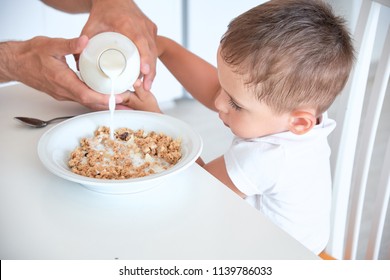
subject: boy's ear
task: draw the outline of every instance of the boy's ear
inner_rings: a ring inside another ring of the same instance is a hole
[[[290,114],[290,116],[288,126],[289,130],[295,134],[301,135],[306,133],[312,129],[316,124],[317,120],[315,116],[311,112],[305,111],[295,111]]]

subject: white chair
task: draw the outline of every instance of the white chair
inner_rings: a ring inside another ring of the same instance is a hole
[[[386,29],[384,43],[373,80],[372,87],[367,84],[374,45],[382,41],[378,36],[378,23],[381,9],[390,9],[390,0],[362,0],[360,11],[353,37],[356,51],[356,63],[344,91],[337,101],[337,115],[331,116],[337,120],[337,127],[331,136],[333,188],[332,223],[331,237],[326,252],[337,259],[355,259],[357,254],[362,215],[373,149],[385,94],[388,89],[390,68],[390,26],[379,26]],[[381,172],[381,178],[377,188],[377,199],[373,206],[372,217],[369,218],[371,225],[371,230],[364,259],[377,259],[381,242],[384,223],[390,195],[390,138],[389,138]]]

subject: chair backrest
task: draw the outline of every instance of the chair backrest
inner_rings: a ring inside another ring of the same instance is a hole
[[[344,91],[336,102],[337,110],[333,117],[337,122],[337,128],[333,133],[330,140],[332,151],[333,200],[332,211],[332,222],[331,239],[325,251],[338,259],[355,259],[357,255],[363,208],[368,208],[365,204],[366,197],[366,190],[375,142],[381,117],[383,118],[382,108],[388,88],[390,68],[390,30],[388,24],[384,26],[378,24],[380,17],[384,12],[388,15],[390,7],[390,0],[362,0],[359,16],[353,35],[356,53],[356,62]],[[374,207],[371,212],[372,217],[365,218],[370,222],[363,227],[370,226],[371,232],[368,241],[365,259],[377,259],[381,242],[383,229],[390,193],[390,184],[389,180],[390,168],[390,142],[387,134],[386,141],[387,151],[379,154],[382,161],[382,169],[379,182],[375,187],[377,194],[377,201],[371,200],[369,207]],[[374,50],[380,42],[384,42],[381,53],[373,67],[372,55]],[[373,82],[369,78],[370,72],[376,66]],[[380,38],[381,34],[386,39]]]

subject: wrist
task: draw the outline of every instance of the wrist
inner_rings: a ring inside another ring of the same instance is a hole
[[[64,12],[77,14],[78,13],[86,13],[90,11],[92,4],[92,0],[69,0],[65,1],[51,0],[41,0],[42,2],[51,7]]]
[[[88,3],[91,8],[94,6],[102,4],[102,6],[103,4],[106,8],[108,4],[108,6],[112,6],[114,5],[113,2],[117,2],[126,3],[127,5],[136,6],[136,5],[133,0],[90,0],[85,2],[90,2]]]
[[[156,40],[157,48],[157,55],[159,58],[164,54],[165,50],[165,46],[166,40],[169,40],[165,37],[161,36],[157,36]]]
[[[120,11],[120,14],[114,15],[114,17],[119,24],[121,18],[125,17],[126,21],[128,16],[132,16],[127,13],[130,12],[139,10],[139,9],[133,0],[89,0],[90,8],[89,6],[90,16],[97,14],[101,19],[102,15],[116,13]],[[118,26],[118,30],[122,28],[122,26]],[[121,12],[122,11],[128,11],[125,13]]]

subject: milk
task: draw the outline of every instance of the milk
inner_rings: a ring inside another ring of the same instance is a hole
[[[112,32],[104,32],[96,35],[90,39],[86,47],[80,55],[79,65],[80,71],[80,77],[89,87],[98,92],[105,94],[110,94],[109,102],[110,118],[110,138],[114,139],[114,131],[113,127],[115,107],[116,107],[115,94],[119,94],[130,89],[139,76],[140,70],[140,55],[136,46],[130,39],[120,33]]]
[[[115,83],[117,79],[123,72],[126,67],[126,57],[119,51],[115,49],[107,49],[100,55],[99,60],[99,66],[103,73],[107,75],[110,79],[111,83],[111,89],[109,101],[110,121],[110,138],[114,141],[114,114],[116,106],[115,97]]]
[[[119,50],[113,49],[107,49],[100,55],[99,60],[99,66],[103,73],[109,77],[111,81],[111,88],[110,97],[108,105],[110,112],[110,138],[114,141],[114,114],[116,105],[115,98],[115,83],[117,79],[123,72],[126,67],[126,58]]]
[[[109,102],[110,120],[110,139],[114,140],[114,114],[116,106],[114,91],[113,91],[115,83],[115,78],[111,78],[112,86],[112,90],[110,96]]]

